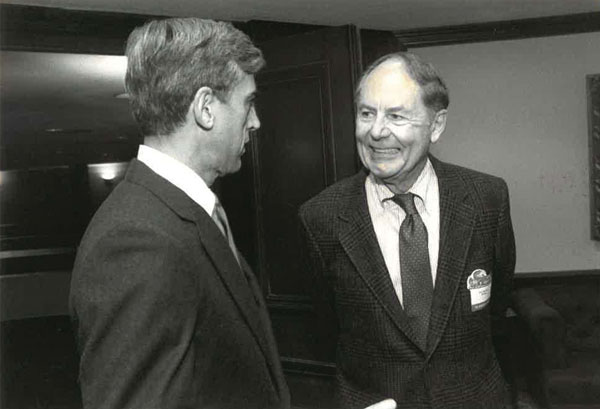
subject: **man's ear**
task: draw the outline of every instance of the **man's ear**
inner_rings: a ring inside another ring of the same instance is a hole
[[[436,143],[439,139],[444,131],[446,126],[447,116],[447,109],[442,109],[435,114],[434,119],[431,125],[431,129],[432,129],[431,133],[430,138],[431,143]]]
[[[197,125],[205,130],[209,130],[213,128],[215,120],[214,114],[215,104],[217,99],[212,89],[209,87],[204,86],[204,87],[199,88],[194,97],[191,108]]]

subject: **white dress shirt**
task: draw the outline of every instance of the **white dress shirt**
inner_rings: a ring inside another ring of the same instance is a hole
[[[200,176],[187,166],[175,159],[157,150],[145,145],[140,145],[138,152],[137,159],[141,161],[157,174],[171,183],[181,190],[206,211],[209,216],[212,215],[215,205],[216,199],[215,195]]]
[[[377,181],[373,175],[366,177],[365,186],[369,211],[379,245],[388,271],[396,293],[401,304],[403,300],[399,250],[399,229],[407,214],[400,206],[390,199],[394,194],[389,188],[382,183]],[[430,161],[427,158],[427,163],[418,178],[408,192],[415,194],[415,206],[426,227],[428,235],[428,246],[432,280],[435,286],[439,248],[440,222],[439,187],[437,177]]]

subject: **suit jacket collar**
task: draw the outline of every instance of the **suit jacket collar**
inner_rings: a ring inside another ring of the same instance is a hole
[[[249,327],[265,357],[275,384],[282,390],[281,368],[276,352],[276,348],[271,332],[269,320],[259,287],[256,283],[250,280],[253,273],[246,262],[240,254],[241,269],[229,246],[227,241],[212,219],[201,206],[197,204],[182,191],[166,180],[158,175],[137,159],[133,159],[124,180],[144,187],[154,194],[183,219],[192,222],[196,225],[201,242],[212,261],[222,281],[238,308],[240,313]]]
[[[469,199],[469,188],[454,167],[446,164],[430,156],[431,161],[438,178],[440,193],[440,251],[436,281],[434,292],[427,345],[424,351],[428,357],[435,350],[447,323],[450,310],[455,298],[466,259],[474,223],[473,206]],[[341,200],[340,223],[340,242],[360,275],[396,326],[417,346],[416,338],[394,290],[384,259],[378,244],[369,213],[364,183],[367,174],[364,169],[353,177]]]
[[[475,207],[470,193],[472,188],[462,177],[458,167],[446,164],[430,156],[433,165],[438,178],[440,193],[440,245],[437,274],[433,297],[427,343],[427,353],[429,358],[438,345],[445,328],[460,285],[467,285],[462,279],[475,222]]]

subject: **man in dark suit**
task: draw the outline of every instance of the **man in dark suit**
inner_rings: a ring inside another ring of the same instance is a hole
[[[81,358],[79,379],[85,408],[137,408],[142,409],[199,408],[289,408],[290,402],[264,302],[257,282],[241,254],[236,251],[225,214],[210,187],[216,178],[237,171],[251,132],[260,126],[253,103],[255,92],[254,74],[264,65],[262,54],[245,35],[229,24],[197,19],[170,19],[150,22],[134,31],[129,38],[126,52],[128,59],[126,83],[133,110],[145,138],[122,183],[117,186],[93,218],[80,245],[72,277],[70,306]]]
[[[239,170],[244,149],[252,131],[261,127],[254,106],[256,87],[253,75],[265,65],[262,54],[245,35],[230,24],[191,18],[153,21],[135,30],[129,37],[126,53],[128,60],[126,83],[134,115],[145,137],[137,156],[131,163],[123,182],[118,185],[93,217],[79,247],[71,283],[70,306],[80,354],[80,381],[84,408],[135,409],[205,408],[224,409],[232,408],[247,409],[290,408],[290,400],[262,293],[250,268],[236,248],[224,210],[210,187],[217,178]],[[367,409],[395,409],[394,401],[386,400]]]
[[[446,87],[433,66],[408,53],[397,53],[381,57],[364,72],[356,92],[356,129],[357,149],[365,170],[326,189],[301,207],[300,216],[320,295],[321,316],[329,316],[337,330],[337,381],[339,398],[345,407],[356,407],[383,397],[395,398],[399,408],[489,409],[510,407],[509,394],[497,360],[493,338],[502,321],[509,301],[515,262],[515,248],[506,183],[499,178],[439,161],[429,154],[430,145],[438,140],[445,129],[449,99]]]

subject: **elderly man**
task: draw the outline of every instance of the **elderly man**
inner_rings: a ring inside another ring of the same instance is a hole
[[[507,308],[515,262],[515,248],[506,183],[499,178],[442,162],[429,154],[430,145],[438,141],[445,129],[449,99],[446,86],[432,66],[409,53],[396,53],[382,57],[365,71],[356,90],[356,133],[357,149],[365,170],[328,188],[302,206],[300,216],[321,296],[322,316],[332,316],[338,331],[337,343],[338,393],[343,407],[356,407],[383,397],[395,398],[399,408],[484,408],[489,409],[510,407],[508,391],[496,358],[492,337]]]
[[[245,35],[229,24],[191,18],[153,21],[133,31],[129,38],[126,53],[128,60],[126,83],[135,117],[145,137],[121,184],[117,186],[93,218],[80,244],[71,284],[71,310],[81,356],[80,377],[84,408],[289,408],[289,397],[260,289],[243,257],[236,250],[224,211],[210,188],[216,178],[237,171],[251,132],[261,126],[254,107],[255,85],[254,75],[264,64],[262,54]]]

